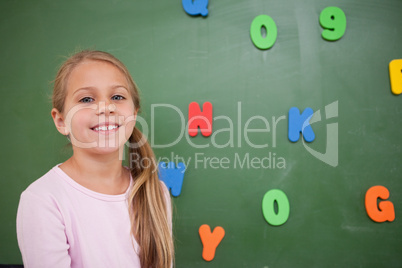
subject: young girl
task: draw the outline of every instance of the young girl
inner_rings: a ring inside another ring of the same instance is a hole
[[[158,180],[153,153],[151,148],[135,125],[135,119],[140,106],[138,90],[126,67],[117,59],[108,53],[97,51],[83,51],[72,56],[63,64],[57,74],[54,85],[52,117],[58,131],[69,138],[72,144],[73,154],[67,161],[54,167],[42,177],[30,185],[21,195],[17,218],[17,229],[18,241],[25,267],[48,267],[52,268],[75,267],[113,268],[124,267],[171,267],[174,256],[172,236],[170,195],[166,187]],[[122,166],[124,146],[128,140],[131,154],[141,155],[141,160],[130,169]]]

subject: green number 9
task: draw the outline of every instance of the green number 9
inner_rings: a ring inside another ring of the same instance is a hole
[[[340,8],[336,7],[326,7],[321,13],[319,18],[320,24],[324,29],[322,33],[323,39],[330,41],[335,41],[339,39],[344,35],[346,28],[346,17],[344,12]]]

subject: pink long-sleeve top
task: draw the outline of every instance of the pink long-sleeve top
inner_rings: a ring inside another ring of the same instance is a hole
[[[56,268],[70,267],[75,268],[94,268],[111,267],[115,268],[140,267],[138,254],[139,247],[135,240],[130,233],[130,223],[127,200],[129,188],[126,193],[119,195],[106,195],[89,190],[76,182],[60,169],[58,165],[28,187],[21,195],[17,217],[17,232],[18,242],[25,267]],[[163,183],[166,197],[168,201],[168,215],[171,215],[170,202],[170,195]]]

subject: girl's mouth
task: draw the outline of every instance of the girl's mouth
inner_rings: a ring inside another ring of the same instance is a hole
[[[97,132],[107,132],[115,130],[117,130],[120,126],[116,124],[105,124],[101,125],[98,125],[92,128],[91,129]]]

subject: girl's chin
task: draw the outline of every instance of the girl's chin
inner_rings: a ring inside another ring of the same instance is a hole
[[[124,146],[126,142],[126,140],[122,141],[108,140],[101,140],[97,141],[87,142],[84,143],[71,140],[74,149],[79,150],[83,150],[89,152],[91,152],[90,151],[95,153],[102,154],[114,153],[121,150],[124,150]]]
[[[73,151],[77,151],[78,150],[87,154],[97,155],[101,156],[114,155],[118,155],[120,159],[123,155],[124,151],[124,146],[118,147],[109,147],[105,146],[107,147],[103,147],[83,148],[73,148]]]
[[[119,153],[120,152],[124,152],[124,147],[95,147],[97,148],[93,148],[92,150],[94,153],[103,155]]]

